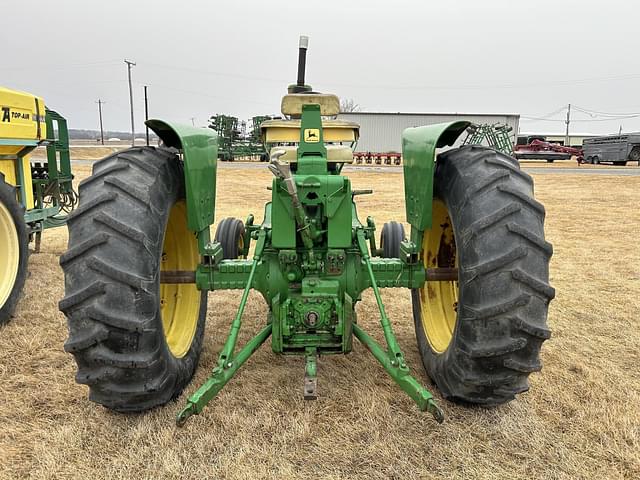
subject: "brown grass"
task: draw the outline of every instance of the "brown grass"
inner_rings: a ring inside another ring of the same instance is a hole
[[[640,251],[638,243],[640,177],[536,176],[537,197],[547,206],[547,237],[555,246],[551,277],[558,294],[551,307],[549,321],[554,337],[543,348],[544,371],[531,377],[532,391],[497,409],[467,408],[443,401],[434,386],[433,390],[448,418],[442,426],[422,412],[395,386],[368,352],[358,343],[350,356],[321,358],[319,366],[320,399],[315,402],[302,401],[303,360],[274,356],[266,344],[203,413],[180,430],[174,426],[174,416],[187,398],[142,415],[117,415],[87,400],[87,388],[74,383],[75,363],[62,349],[66,334],[65,317],[56,309],[63,292],[63,276],[57,260],[66,247],[66,229],[45,232],[42,254],[32,256],[25,295],[12,322],[0,331],[0,477],[5,478],[226,478],[467,478],[640,478],[640,300]],[[269,193],[264,189],[271,175],[265,171],[220,169],[217,219],[254,212],[259,220]],[[391,173],[358,172],[351,175],[355,188],[374,187],[375,195],[358,199],[360,216],[375,215],[378,224],[403,217],[402,175]],[[200,367],[186,394],[199,387],[213,365],[240,297],[238,293],[219,292],[210,294],[206,341]],[[392,289],[383,294],[406,358],[420,380],[429,386],[415,344],[408,290]],[[243,342],[264,323],[266,310],[260,297],[252,294],[245,316]],[[360,323],[380,339],[374,297],[367,293],[358,309]],[[89,167],[78,167],[79,178],[86,176]]]
[[[99,159],[123,149],[127,148],[131,145],[106,145],[102,146],[93,144],[93,145],[78,146],[74,145],[70,146],[69,150],[71,158],[75,160],[92,160]],[[38,160],[46,158],[46,149],[43,147],[39,147],[33,154],[34,160],[38,161]]]

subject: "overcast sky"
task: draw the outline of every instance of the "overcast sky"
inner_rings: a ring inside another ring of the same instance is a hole
[[[640,130],[640,2],[630,1],[555,0],[519,1],[496,0],[452,1],[286,1],[120,0],[4,0],[2,4],[0,85],[39,94],[50,107],[66,116],[72,128],[98,129],[97,98],[104,100],[104,121],[106,130],[129,130],[129,112],[125,57],[138,63],[133,69],[136,131],[143,131],[143,85],[149,85],[150,116],[203,125],[214,112],[243,117],[278,113],[280,99],[288,83],[295,82],[298,35],[310,35],[306,80],[317,90],[353,99],[364,111],[521,113],[521,132],[563,132],[567,103],[573,103],[571,132],[602,133]],[[526,119],[546,117],[553,121]]]

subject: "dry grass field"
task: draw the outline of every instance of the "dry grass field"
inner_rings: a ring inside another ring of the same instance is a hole
[[[550,279],[558,294],[551,305],[549,323],[554,335],[543,347],[544,371],[531,377],[531,390],[510,404],[494,409],[461,407],[444,401],[431,385],[448,419],[441,426],[419,410],[392,382],[370,354],[355,340],[353,353],[345,357],[323,357],[319,363],[319,399],[313,403],[302,400],[303,360],[274,356],[265,344],[201,415],[193,418],[182,430],[174,427],[174,415],[211,370],[240,297],[239,293],[210,293],[205,346],[195,378],[179,401],[140,415],[117,415],[87,400],[87,387],[74,383],[75,363],[63,350],[67,322],[56,306],[63,295],[63,274],[57,262],[68,241],[65,228],[44,233],[42,253],[31,257],[26,291],[12,322],[0,330],[0,478],[146,479],[183,478],[251,479],[256,478],[373,478],[378,479],[449,478],[543,479],[640,478],[640,206],[640,177],[549,175],[535,175],[537,196],[547,207],[547,238],[555,247]],[[254,213],[259,220],[269,193],[265,188],[272,176],[265,170],[219,169],[217,219]],[[351,174],[355,189],[373,187],[376,194],[359,198],[359,216],[374,215],[379,226],[387,220],[404,218],[401,174],[362,172]],[[408,362],[419,379],[430,386],[419,359],[413,330],[409,291],[393,288],[382,293]],[[266,309],[260,296],[252,294],[245,314],[243,342],[265,322]],[[381,340],[373,295],[367,293],[358,308],[359,322]],[[80,179],[88,175],[89,166],[75,168]]]
[[[99,146],[94,144],[90,145],[78,145],[72,144],[69,149],[71,158],[75,160],[93,160],[104,157],[111,154],[128,147],[129,145],[124,144]],[[46,151],[45,147],[39,147],[33,154],[33,156],[36,161],[46,158]]]

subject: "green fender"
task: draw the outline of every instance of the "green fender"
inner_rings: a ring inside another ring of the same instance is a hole
[[[185,177],[188,228],[195,232],[200,232],[208,228],[214,221],[216,184],[216,175],[218,144],[218,136],[214,131],[208,128],[197,128],[190,126],[172,123],[157,119],[150,119],[145,122],[147,126],[157,134],[166,146],[181,150],[183,156]]]
[[[443,123],[405,129],[402,135],[402,153],[404,168],[404,179],[406,214],[407,222],[420,232],[431,228],[434,172],[437,148],[453,145],[462,132],[471,124],[466,121],[457,121],[458,122]]]

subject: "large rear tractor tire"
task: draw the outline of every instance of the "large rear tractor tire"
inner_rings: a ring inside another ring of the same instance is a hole
[[[183,168],[178,156],[166,150],[145,147],[129,149],[106,158],[94,164],[93,175],[80,184],[80,206],[68,216],[69,247],[60,260],[65,276],[65,296],[59,306],[68,318],[69,336],[64,349],[73,354],[78,366],[76,381],[90,387],[90,399],[116,411],[142,411],[163,404],[177,397],[193,376],[202,346],[207,304],[207,293],[198,291],[193,284],[160,284],[160,270],[194,270],[199,262],[197,240],[187,226]]]
[[[12,316],[22,291],[27,276],[28,254],[28,236],[27,227],[24,221],[24,207],[16,200],[16,191],[14,187],[5,182],[4,175],[0,172],[0,325],[7,323]]]
[[[426,371],[448,400],[496,406],[514,399],[516,394],[527,391],[529,373],[541,370],[539,355],[542,343],[551,335],[546,323],[548,306],[555,292],[548,282],[552,247],[544,238],[543,226],[545,211],[543,205],[534,199],[532,178],[520,170],[517,160],[496,151],[478,146],[467,146],[445,152],[438,157],[435,174],[432,230],[425,231],[421,256],[426,267],[458,268],[458,281],[427,282],[423,288],[412,290],[413,309],[418,346]]]

